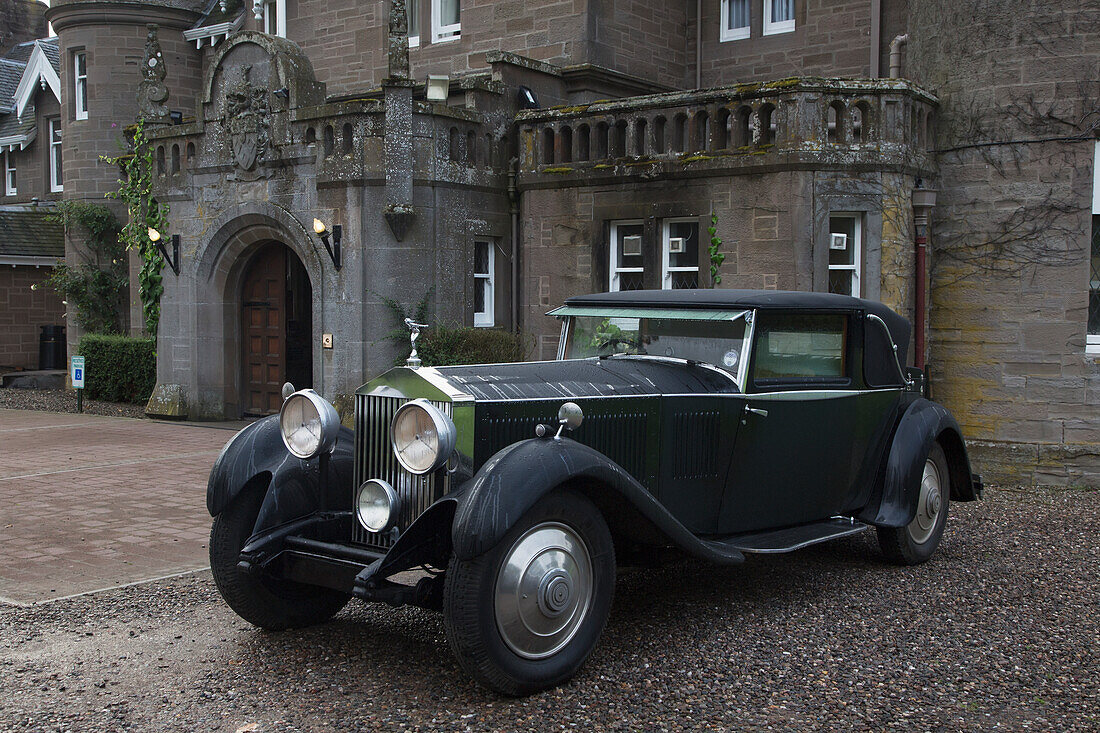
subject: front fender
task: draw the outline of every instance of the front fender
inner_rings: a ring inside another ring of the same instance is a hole
[[[342,508],[350,503],[354,461],[354,436],[351,430],[342,427],[339,432],[336,447],[328,462],[328,474],[325,481],[321,482],[319,457],[307,460],[298,459],[288,452],[281,438],[278,416],[271,416],[254,422],[239,432],[224,446],[213,467],[208,481],[207,506],[210,515],[216,516],[232,503],[246,486],[260,484],[266,487],[267,493],[258,517],[255,531],[277,526],[317,510],[323,502],[326,509]]]
[[[599,506],[614,529],[615,519],[631,512],[638,514],[662,537],[692,555],[723,564],[740,562],[744,557],[736,550],[700,540],[670,514],[647,489],[616,463],[590,447],[568,439],[530,439],[508,446],[492,456],[454,496],[457,502],[452,528],[452,545],[455,555],[461,559],[472,559],[493,548],[522,516],[542,497],[558,486],[569,484],[588,496]]]
[[[895,431],[888,455],[877,502],[873,502],[859,515],[861,520],[883,527],[902,527],[908,525],[915,516],[925,462],[934,442],[939,440],[947,458],[953,498],[966,500],[977,498],[973,493],[974,482],[960,427],[948,410],[939,404],[920,397],[912,403],[903,414]]]

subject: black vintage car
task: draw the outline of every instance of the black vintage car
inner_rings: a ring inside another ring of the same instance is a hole
[[[259,421],[237,434],[219,456],[209,480],[208,507],[214,519],[209,552],[215,581],[226,602],[243,618],[263,628],[280,629],[324,622],[352,598],[441,609],[452,648],[463,668],[481,682],[505,694],[525,694],[560,683],[580,669],[605,625],[615,583],[616,561],[654,558],[677,552],[721,564],[741,563],[747,554],[786,552],[874,527],[886,558],[901,565],[927,561],[941,540],[950,500],[972,501],[980,496],[959,427],[945,408],[925,398],[922,372],[903,367],[911,327],[881,303],[820,293],[681,290],[609,293],[574,297],[552,313],[563,321],[557,361],[473,366],[395,368],[357,390],[354,432],[340,426],[334,407],[310,389],[289,395],[279,415]],[[416,583],[393,582],[395,573],[422,570]]]

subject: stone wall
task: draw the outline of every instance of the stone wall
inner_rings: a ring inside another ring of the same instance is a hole
[[[38,369],[38,360],[40,325],[64,325],[64,307],[59,296],[50,287],[42,285],[53,270],[49,267],[0,265],[0,367],[13,367],[27,369]],[[32,291],[32,285],[40,286]]]
[[[1100,56],[1100,15],[1082,5],[1065,3],[1058,6],[986,2],[960,4],[937,0],[911,5],[909,60],[915,79],[938,90],[942,104],[934,141],[940,152],[940,192],[932,232],[931,362],[936,396],[954,412],[969,440],[977,441],[973,455],[978,468],[993,482],[1100,484],[1100,357],[1085,353],[1094,138],[1100,92],[1095,74]]]
[[[5,55],[11,48],[20,43],[49,36],[48,25],[45,19],[46,4],[35,0],[8,0],[0,5],[0,56]]]

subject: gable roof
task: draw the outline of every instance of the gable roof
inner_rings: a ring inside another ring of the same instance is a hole
[[[43,83],[50,88],[59,104],[61,100],[61,90],[59,74],[60,66],[60,57],[56,38],[36,40],[14,96],[16,115],[22,118],[26,109],[32,102],[38,86]]]
[[[52,207],[27,205],[0,206],[0,256],[61,257],[65,254],[63,226],[59,223],[49,221],[45,218],[53,211]]]
[[[14,111],[14,96],[27,64],[5,59],[0,59],[0,113],[8,113]]]

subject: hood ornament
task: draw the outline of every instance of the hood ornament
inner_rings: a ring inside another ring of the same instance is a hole
[[[428,328],[428,325],[414,322],[411,318],[405,318],[404,323],[410,330],[410,334],[411,352],[408,357],[406,362],[406,366],[414,369],[419,368],[422,364],[421,360],[418,355],[416,347],[416,341],[420,334],[420,329]]]

